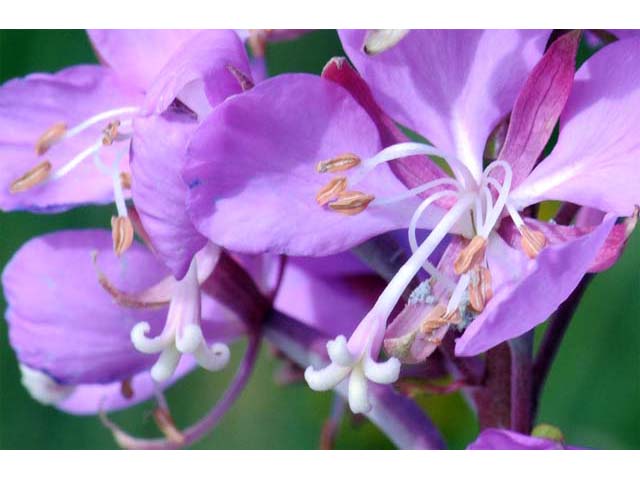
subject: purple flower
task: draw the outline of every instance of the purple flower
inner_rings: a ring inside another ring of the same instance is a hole
[[[150,397],[157,389],[148,371],[154,358],[139,353],[130,342],[130,330],[142,321],[154,332],[161,331],[167,308],[135,309],[119,306],[98,281],[96,267],[111,280],[113,287],[126,291],[145,290],[167,275],[166,269],[141,245],[134,243],[124,258],[118,258],[111,251],[111,235],[105,230],[80,230],[54,233],[32,239],[15,254],[3,272],[2,283],[8,306],[6,316],[9,326],[9,338],[20,362],[24,386],[41,402],[54,404],[62,410],[83,414],[126,407]],[[208,341],[231,341],[245,332],[244,323],[229,315],[226,308],[206,294],[202,299],[203,331]],[[188,372],[193,366],[193,360],[185,359],[178,368],[173,381]],[[159,388],[167,387],[166,381]]]
[[[205,108],[207,98],[224,98],[236,80],[232,71],[227,70],[228,79],[217,76],[218,83],[208,82],[206,90],[202,91],[202,84],[216,69],[227,67],[208,64],[206,69],[193,58],[221,44],[226,48],[243,50],[242,44],[233,31],[138,31],[100,30],[89,33],[98,55],[108,66],[83,65],[71,67],[54,74],[34,74],[7,82],[0,89],[0,122],[3,132],[0,142],[0,154],[4,167],[0,173],[0,207],[5,210],[23,209],[49,212],[63,210],[83,203],[116,203],[119,217],[126,218],[125,191],[130,182],[128,161],[130,140],[134,134],[132,126],[134,118],[164,111],[177,98],[195,111]]]
[[[295,255],[325,255],[343,251],[377,234],[408,227],[412,254],[349,338],[341,334],[326,345],[332,363],[323,370],[308,369],[305,376],[313,389],[328,390],[349,376],[349,401],[355,413],[368,410],[367,380],[386,384],[397,380],[400,364],[396,357],[377,363],[389,316],[412,279],[424,268],[429,275],[410,302],[426,320],[414,334],[436,345],[451,324],[467,329],[455,347],[457,355],[474,355],[525,332],[546,319],[575,287],[586,271],[598,267],[598,255],[614,226],[615,216],[629,216],[640,201],[637,189],[638,172],[633,163],[640,146],[635,130],[638,119],[638,40],[630,39],[607,46],[585,63],[573,80],[578,35],[572,32],[558,39],[542,57],[547,34],[533,31],[412,31],[387,50],[372,57],[363,51],[364,31],[341,32],[342,45],[370,88],[355,77],[337,79],[341,84],[308,75],[285,75],[265,82],[219,106],[199,128],[191,142],[184,177],[189,185],[188,206],[196,227],[207,239],[230,249],[255,253],[267,251]],[[599,225],[560,236],[544,233],[564,230],[548,224],[541,228],[528,218],[528,206],[553,198],[609,213]],[[374,99],[390,116],[434,143],[399,142],[391,124]],[[459,252],[438,268],[428,262],[432,252],[451,234],[455,236],[449,247]],[[559,117],[561,126],[559,141],[546,160],[535,166]],[[484,168],[482,156],[488,141],[504,142],[497,159]],[[442,158],[451,174],[427,160],[425,154]],[[496,129],[512,111],[506,138]],[[420,244],[415,231],[421,227],[432,231]],[[513,225],[517,240],[501,233]],[[336,175],[328,183],[326,173]]]
[[[134,119],[131,155],[132,195],[145,235],[159,259],[167,265],[177,282],[167,298],[170,304],[165,331],[155,338],[148,338],[149,328],[144,322],[137,325],[132,332],[133,343],[140,351],[151,354],[163,352],[157,365],[179,353],[201,352],[198,362],[207,369],[223,367],[206,353],[207,349],[200,327],[200,284],[205,281],[216,267],[221,251],[195,230],[187,214],[185,200],[188,186],[182,181],[181,172],[186,153],[187,142],[199,123],[215,106],[231,95],[239,93],[253,85],[246,53],[238,37],[231,31],[203,31],[184,44],[163,69],[157,81],[146,96],[155,106],[155,114]],[[173,373],[170,367],[152,371],[155,380],[162,381]],[[181,99],[179,104],[172,103],[175,98]],[[171,365],[178,365],[171,359]]]

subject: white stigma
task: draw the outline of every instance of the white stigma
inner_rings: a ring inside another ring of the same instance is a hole
[[[148,337],[151,327],[147,322],[141,322],[135,325],[131,332],[131,339],[136,349],[143,353],[150,354],[161,353],[151,370],[151,376],[157,382],[167,381],[174,373],[182,354],[191,354],[200,366],[211,371],[216,371],[225,367],[229,361],[230,355],[228,347],[222,343],[215,343],[209,346],[204,338],[200,324],[201,316],[201,298],[198,277],[197,259],[193,258],[186,276],[175,284],[164,329],[158,336],[152,338]]]
[[[408,190],[394,197],[383,199],[375,198],[372,203],[382,206],[405,200],[434,189],[439,188],[422,201],[413,214],[408,227],[408,234],[412,255],[399,270],[379,297],[371,310],[360,323],[348,341],[343,335],[327,343],[327,351],[331,363],[323,369],[306,368],[305,378],[313,390],[325,390],[333,388],[349,377],[349,403],[353,412],[363,413],[371,408],[367,392],[367,382],[386,384],[396,382],[400,369],[400,361],[393,357],[384,362],[377,362],[388,320],[398,302],[417,273],[423,268],[443,288],[448,297],[446,315],[458,311],[463,320],[471,286],[471,273],[465,270],[456,281],[440,271],[428,259],[448,234],[464,222],[463,231],[468,232],[469,238],[480,236],[486,242],[499,223],[505,209],[519,228],[523,225],[522,219],[508,201],[512,178],[511,166],[503,161],[494,161],[481,173],[477,182],[467,167],[463,163],[431,146],[419,143],[407,142],[385,148],[376,155],[349,168],[352,172],[348,178],[349,185],[354,186],[379,165],[390,161],[415,155],[433,155],[443,158],[450,167],[455,177],[438,179]],[[416,233],[420,219],[433,204],[448,197],[455,202],[442,217],[423,242],[419,246]],[[503,176],[501,181],[492,175],[497,167],[502,170]],[[481,256],[485,250],[479,250]]]
[[[346,338],[341,335],[327,343],[327,350],[332,363],[327,366],[318,370],[311,366],[305,370],[305,379],[312,389],[318,391],[324,391],[334,388],[349,376],[348,402],[353,413],[366,413],[372,408],[369,400],[367,382],[371,381],[379,384],[389,384],[395,382],[398,378],[401,364],[398,359],[393,357],[383,362],[376,362],[371,356],[370,348],[375,335],[371,335],[359,352],[355,355],[350,351]]]

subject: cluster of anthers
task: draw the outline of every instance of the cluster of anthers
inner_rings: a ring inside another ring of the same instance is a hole
[[[354,376],[367,378],[376,383],[391,383],[398,378],[400,364],[393,357],[383,363],[374,363],[379,354],[388,320],[395,306],[416,274],[423,268],[430,275],[430,286],[437,283],[440,293],[427,310],[420,330],[427,340],[437,344],[440,337],[435,333],[446,331],[443,327],[453,324],[466,323],[470,317],[482,312],[493,295],[491,274],[486,257],[487,245],[491,235],[499,225],[504,213],[510,216],[521,234],[523,251],[531,258],[535,257],[547,243],[543,234],[526,226],[520,214],[509,203],[512,175],[511,166],[504,161],[496,160],[475,175],[461,162],[429,145],[410,142],[392,145],[365,161],[350,152],[317,164],[318,173],[340,173],[317,192],[317,204],[346,215],[356,215],[368,209],[381,208],[430,192],[414,211],[409,224],[408,233],[412,255],[389,283],[372,308],[347,342],[342,336],[327,344],[331,365],[321,370],[308,369],[305,376],[312,389],[323,390],[334,387],[351,373],[349,397],[353,411],[365,411],[370,408],[366,395],[366,389],[361,386],[352,392],[352,384],[362,385],[362,381],[354,381]],[[433,155],[444,159],[452,170],[453,176],[431,181],[390,198],[378,198],[374,195],[356,190],[356,186],[376,167],[390,161],[416,155]],[[428,259],[446,236],[453,232],[461,234],[469,240],[452,264],[456,279],[435,267]],[[425,239],[419,245],[416,233],[420,219],[434,203],[445,199],[454,200]]]
[[[72,138],[101,123],[106,122],[101,134],[88,146],[67,162],[55,170],[49,160],[43,160],[11,184],[8,190],[13,194],[18,194],[63,178],[69,174],[87,159],[91,157],[98,172],[112,178],[113,193],[118,215],[111,218],[114,251],[118,256],[129,248],[133,240],[134,232],[133,226],[128,216],[123,189],[130,189],[131,181],[129,173],[122,171],[120,165],[122,158],[128,154],[129,142],[132,135],[132,121],[139,111],[139,107],[127,106],[101,112],[70,128],[64,123],[56,123],[47,129],[35,142],[35,152],[38,157],[42,157],[61,143]],[[103,148],[122,143],[127,143],[119,151],[112,165],[106,165],[99,155]]]

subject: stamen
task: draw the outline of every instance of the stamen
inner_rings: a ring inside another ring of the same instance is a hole
[[[414,212],[409,225],[408,233],[409,237],[408,238],[412,252],[414,252],[418,249],[417,236],[416,237],[417,224],[424,211],[432,204],[438,200],[447,196],[452,196],[457,197],[457,192],[447,191],[436,192],[424,200]]]
[[[429,336],[433,333],[439,328],[449,323],[445,318],[446,314],[446,308],[443,304],[438,304],[431,310],[429,312],[420,327],[420,332],[424,335]]]
[[[510,165],[506,162],[498,160],[491,163],[485,170],[483,174],[483,179],[480,186],[485,189],[485,185],[490,184],[495,185],[494,181],[499,184],[494,178],[489,177],[490,172],[498,167],[502,168],[504,172],[504,179],[500,187],[496,187],[498,190],[498,197],[493,207],[487,213],[487,217],[478,234],[486,238],[491,230],[493,229],[500,217],[502,211],[505,207],[511,187],[512,173]]]
[[[352,153],[345,153],[331,159],[320,161],[316,167],[318,173],[333,173],[341,171],[345,171],[357,166],[361,163],[360,157]]]
[[[27,190],[46,181],[49,177],[52,167],[51,163],[48,161],[43,161],[43,162],[34,167],[12,183],[9,189],[10,193],[14,194],[26,191]]]
[[[524,226],[524,222],[522,218],[515,208],[509,203],[507,202],[506,206],[509,214],[514,222],[514,223],[519,230]]]
[[[458,221],[468,210],[474,201],[473,195],[469,194],[464,194],[454,206],[446,213],[438,224],[431,232],[416,251],[400,269],[385,289],[374,306],[374,310],[380,311],[384,313],[384,318],[388,318],[398,300],[411,280],[444,238],[455,225]]]
[[[378,199],[375,200],[376,205],[383,205],[390,204],[402,201],[408,198],[412,198],[426,191],[436,187],[446,185],[454,187],[456,190],[449,194],[454,195],[461,190],[461,186],[459,182],[454,179],[448,178],[431,181],[411,189],[407,190],[401,194],[397,195],[393,197]]]
[[[345,191],[347,186],[347,181],[346,177],[337,177],[321,188],[316,197],[317,203],[322,206],[326,204],[337,197],[341,193]]]
[[[118,135],[118,129],[121,123],[119,120],[111,121],[103,131],[102,144],[106,146],[113,144]]]
[[[469,304],[473,310],[479,313],[483,311],[486,304],[489,302],[493,295],[490,271],[486,268],[482,266],[478,266],[471,272],[468,293],[469,291]]]
[[[447,307],[447,313],[449,314],[456,311],[465,299],[467,288],[470,282],[470,274],[463,274],[460,278],[449,300]]]
[[[365,210],[368,206],[375,198],[373,195],[371,195],[356,191],[347,191],[338,193],[338,199],[328,204],[329,208],[345,215],[355,215],[360,213]]]
[[[126,172],[121,172],[119,175],[121,188],[124,189],[130,190],[131,188],[132,183],[132,178],[130,173]]]
[[[68,162],[60,168],[54,172],[50,179],[51,180],[55,180],[59,179],[63,177],[79,165],[84,160],[98,151],[103,147],[102,142],[102,137],[99,140],[78,154]]]
[[[47,152],[52,146],[65,136],[67,129],[67,125],[61,122],[53,125],[49,128],[40,136],[36,142],[35,147],[35,151],[38,156],[40,156]]]
[[[112,216],[111,221],[113,246],[113,250],[117,256],[122,255],[125,251],[129,249],[133,242],[134,234],[133,226],[128,216]]]
[[[446,154],[433,146],[414,142],[407,142],[393,145],[382,150],[374,156],[363,162],[361,168],[355,177],[349,179],[354,186],[359,181],[378,165],[394,160],[417,155],[431,155],[440,157],[445,159],[462,185],[468,188],[476,184],[473,177],[465,165],[454,157]]]
[[[464,249],[460,253],[454,262],[454,270],[457,275],[460,275],[479,265],[484,260],[487,243],[486,239],[482,236],[476,235]]]
[[[521,238],[521,245],[523,250],[528,257],[532,259],[536,258],[546,244],[546,238],[544,234],[537,230],[530,228],[525,225],[520,228]]]
[[[181,445],[185,443],[185,436],[178,430],[172,417],[168,409],[161,407],[159,407],[154,410],[153,415],[155,421],[158,427],[168,440],[174,444]]]
[[[413,214],[409,224],[408,237],[412,254],[418,249],[417,234],[417,224],[424,211],[432,204],[439,199],[448,196],[458,197],[457,192],[446,190],[447,191],[436,192],[422,202]],[[429,273],[429,275],[437,280],[442,282],[449,289],[453,289],[453,282],[444,275],[440,274],[438,270],[427,260],[422,267]]]
[[[130,107],[124,107],[102,112],[89,118],[71,129],[68,130],[64,136],[66,138],[70,138],[80,133],[94,125],[101,122],[112,118],[124,116],[134,116],[140,111],[139,107],[128,106]]]
[[[246,75],[241,71],[234,66],[228,63],[227,69],[234,77],[237,81],[243,92],[253,88],[254,84],[250,77]]]

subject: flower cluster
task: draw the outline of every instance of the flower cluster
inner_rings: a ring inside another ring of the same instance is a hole
[[[584,280],[616,263],[636,222],[640,193],[640,41],[635,32],[403,30],[338,31],[347,58],[330,58],[321,75],[290,73],[267,78],[264,53],[269,42],[293,39],[305,31],[99,31],[87,32],[100,62],[12,80],[0,86],[0,208],[52,214],[82,205],[115,204],[110,230],[66,230],[34,238],[17,251],[2,273],[11,345],[16,352],[25,388],[38,401],[75,414],[98,414],[120,445],[129,448],[167,448],[190,445],[209,432],[244,389],[262,341],[270,342],[312,390],[336,390],[355,414],[366,414],[400,448],[443,448],[443,439],[411,392],[464,390],[478,413],[483,433],[469,448],[562,448],[564,441],[531,437],[539,391],[552,351],[533,357],[531,330],[578,299]],[[214,372],[228,366],[231,343],[244,339],[249,343],[237,373],[219,402],[198,423],[183,429],[175,425],[162,391],[197,366]],[[155,402],[154,416],[163,438],[133,438],[106,415],[149,399]],[[576,57],[581,41],[595,51],[576,71]]]

